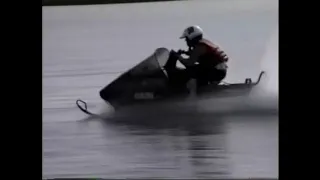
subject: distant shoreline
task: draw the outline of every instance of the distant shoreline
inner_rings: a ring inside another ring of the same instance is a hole
[[[86,5],[105,4],[114,4],[131,3],[137,3],[148,2],[152,2],[171,1],[178,1],[176,0],[42,0],[42,6],[60,6],[79,5]]]

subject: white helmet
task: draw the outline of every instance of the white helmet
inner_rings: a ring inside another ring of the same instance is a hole
[[[191,26],[185,29],[182,34],[180,38],[180,39],[187,38],[190,40],[192,40],[196,37],[201,36],[199,35],[203,35],[203,31],[199,26],[195,25],[196,26]]]

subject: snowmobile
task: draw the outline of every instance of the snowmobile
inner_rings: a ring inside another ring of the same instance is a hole
[[[165,65],[170,56],[170,51],[166,48],[157,48],[153,54],[138,64],[121,75],[109,84],[100,90],[99,94],[102,99],[116,109],[126,106],[137,104],[143,104],[151,102],[155,102],[166,101],[176,99],[184,99],[190,96],[193,91],[192,89],[196,89],[195,96],[198,98],[222,97],[239,96],[249,95],[253,87],[259,83],[264,71],[261,72],[256,82],[252,82],[251,78],[246,78],[244,83],[231,83],[210,84],[197,88],[189,87],[185,84],[176,86],[171,84]],[[86,103],[79,99],[76,103],[80,110],[88,114],[92,114],[87,109]],[[80,106],[80,102],[84,104],[84,107]]]

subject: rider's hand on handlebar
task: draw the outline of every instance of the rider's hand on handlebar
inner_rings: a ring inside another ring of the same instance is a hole
[[[177,53],[181,55],[182,54],[186,54],[187,52],[183,50],[180,49],[180,51],[179,49]]]
[[[172,56],[177,57],[181,56],[180,55],[179,53],[173,50],[170,52]]]

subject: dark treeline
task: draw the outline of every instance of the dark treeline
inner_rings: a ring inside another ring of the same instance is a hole
[[[129,3],[146,2],[152,2],[169,1],[176,1],[174,0],[43,0],[42,3],[43,6],[53,6],[70,5],[82,5],[99,4],[108,4],[125,3]]]

